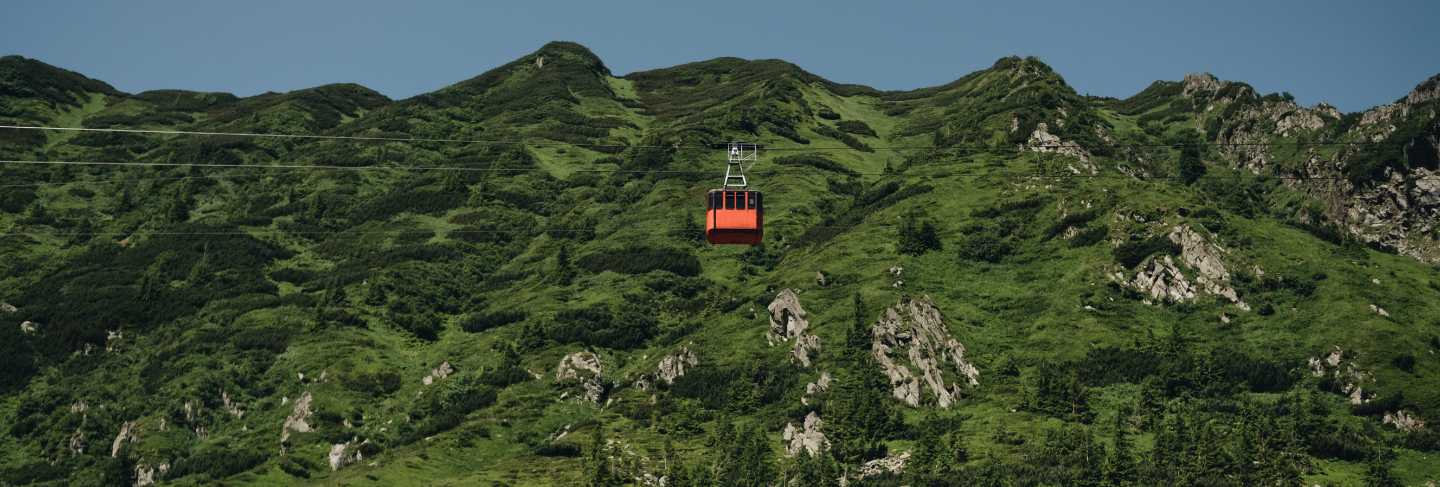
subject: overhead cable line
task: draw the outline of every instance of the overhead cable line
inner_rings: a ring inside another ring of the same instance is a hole
[[[509,173],[524,173],[538,170],[541,168],[489,168],[462,166],[354,166],[287,164],[221,164],[209,163],[86,161],[8,160],[0,160],[0,164],[31,165],[65,165],[221,168],[234,169],[284,169],[297,172],[301,170],[372,171],[450,171],[488,173],[504,172]],[[970,175],[981,178],[1031,179],[1118,179],[1141,180],[1181,180],[1182,176],[1103,173],[1088,174],[1080,173],[1015,172],[1008,174],[983,173]],[[569,171],[573,173],[677,174],[704,175],[717,175],[720,171],[710,170],[592,168],[582,168]],[[763,174],[803,173],[807,174],[828,172],[840,175],[903,175],[899,172],[851,171],[834,171],[806,166],[792,166],[788,168],[767,168],[756,171]],[[1198,177],[1202,179],[1234,179],[1265,178],[1298,181],[1342,181],[1348,179],[1343,176],[1263,175],[1248,176],[1242,175],[1207,175]],[[192,176],[175,179],[218,177],[230,177],[235,175],[217,175],[213,176]],[[1440,176],[1425,176],[1413,180],[1440,180]],[[69,182],[35,183],[38,184],[68,184]],[[920,169],[928,166],[924,163],[919,163]],[[95,180],[77,182],[108,182]]]
[[[695,144],[633,144],[577,143],[552,141],[446,138],[327,135],[313,134],[289,134],[146,129],[0,125],[0,129],[81,132],[122,133],[167,135],[252,137],[290,139],[341,140],[379,142],[397,142],[452,143],[486,145],[526,145],[543,147],[634,148],[691,148],[714,149],[711,145]],[[1138,143],[1106,144],[1087,146],[1076,144],[1019,144],[1015,146],[949,146],[915,145],[869,146],[870,151],[952,150],[999,151],[1021,151],[1037,149],[1151,148],[1216,147],[1323,147],[1388,145],[1393,143],[1381,141],[1355,141],[1309,142],[1297,141],[1293,142],[1205,142],[1189,144],[1163,143],[1142,144]],[[760,145],[763,151],[865,151],[866,149],[848,146],[787,146],[771,147]]]

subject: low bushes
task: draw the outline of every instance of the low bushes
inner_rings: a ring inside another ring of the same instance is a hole
[[[611,271],[623,274],[642,274],[654,271],[665,271],[687,277],[699,275],[701,271],[700,260],[686,250],[635,246],[627,246],[618,249],[598,251],[581,257],[577,261],[578,266],[591,272]]]

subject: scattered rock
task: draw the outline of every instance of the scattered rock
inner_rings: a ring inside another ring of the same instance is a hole
[[[782,438],[786,443],[787,454],[793,457],[803,451],[812,456],[817,455],[829,447],[829,441],[821,430],[823,422],[816,413],[812,411],[805,418],[802,426],[798,428],[792,423],[788,423],[782,434]]]
[[[820,271],[816,271],[816,282],[819,287],[826,287],[828,283],[827,277],[824,272]]]
[[[1383,317],[1390,317],[1390,314],[1384,309],[1374,304],[1369,305],[1371,311]]]
[[[8,303],[0,302],[0,313],[10,314],[18,312],[18,308]]]
[[[781,291],[767,308],[770,316],[770,329],[767,335],[767,341],[772,347],[776,344],[795,340],[791,355],[804,367],[809,367],[811,363],[811,355],[819,353],[820,345],[818,336],[808,333],[809,324],[807,314],[801,305],[796,291],[788,288]]]
[[[447,377],[455,372],[455,370],[448,361],[444,361],[437,367],[431,370],[429,374],[422,378],[422,383],[427,386],[432,385],[435,381],[447,378]]]
[[[1335,378],[1340,385],[1340,389],[1343,394],[1347,395],[1351,404],[1362,404],[1369,401],[1372,395],[1364,392],[1362,385],[1372,379],[1371,374],[1364,372],[1351,361],[1346,361],[1343,350],[1338,346],[1333,346],[1331,352],[1323,358],[1311,357],[1308,361],[1309,368],[1315,377],[1323,377],[1327,375]]]
[[[291,414],[287,417],[282,426],[281,442],[283,443],[287,441],[292,431],[298,433],[307,433],[313,431],[312,427],[308,423],[308,419],[312,413],[311,409],[311,405],[313,398],[310,392],[306,391],[296,400]]]
[[[1416,431],[1424,428],[1426,422],[1406,410],[1397,410],[1399,411],[1385,413],[1383,417],[1383,423],[1392,425],[1398,430],[1408,432]]]
[[[127,421],[122,424],[121,429],[112,444],[112,449],[111,454],[112,458],[117,458],[125,443],[138,441],[139,430],[135,421]]]
[[[20,328],[22,332],[27,335],[33,335],[37,334],[40,324],[32,321],[25,321],[20,324]]]
[[[593,353],[585,351],[578,351],[563,357],[556,370],[556,382],[578,382],[584,390],[584,399],[597,405],[603,396],[605,389],[602,381],[602,365],[598,357]]]
[[[893,396],[911,406],[919,406],[922,401],[922,382],[941,408],[949,408],[961,393],[962,385],[978,386],[979,370],[965,359],[965,347],[951,336],[940,312],[927,295],[921,298],[904,300],[886,310],[872,329],[872,352],[893,386]],[[947,375],[953,376],[947,381]]]

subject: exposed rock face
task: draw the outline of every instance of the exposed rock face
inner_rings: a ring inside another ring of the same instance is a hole
[[[1424,421],[1406,410],[1400,410],[1393,412],[1387,412],[1383,417],[1383,423],[1392,425],[1400,431],[1411,432],[1423,429],[1425,425]]]
[[[122,424],[121,429],[112,444],[112,449],[111,454],[112,458],[117,458],[125,443],[138,441],[138,435],[139,433],[136,421],[127,421]]]
[[[771,346],[793,340],[792,356],[804,367],[811,366],[811,355],[819,352],[820,344],[818,336],[808,333],[809,324],[807,314],[801,305],[797,293],[792,289],[783,289],[767,308],[770,316],[770,329],[766,340]]]
[[[307,433],[313,431],[312,427],[308,423],[308,419],[312,413],[311,409],[311,405],[313,398],[310,392],[306,391],[300,398],[296,400],[291,413],[283,423],[282,428],[281,443],[286,442],[292,431],[298,433]]]
[[[963,386],[978,386],[979,370],[965,359],[965,347],[951,336],[940,312],[928,297],[903,301],[885,311],[872,329],[872,352],[893,386],[893,396],[911,406],[919,406],[922,401],[923,389],[927,389],[941,408],[949,408],[960,395]]]
[[[1440,261],[1440,239],[1435,231],[1440,227],[1440,181],[1436,180],[1435,160],[1440,160],[1440,119],[1435,101],[1440,98],[1440,74],[1421,83],[1402,100],[1362,112],[1357,123],[1345,126],[1340,111],[1324,103],[1307,109],[1289,100],[1263,99],[1247,90],[1223,100],[1212,99],[1206,111],[1244,97],[1246,106],[1224,117],[1213,134],[1222,155],[1234,165],[1258,174],[1271,168],[1277,148],[1271,146],[1275,135],[1291,137],[1321,134],[1319,141],[1363,142],[1380,143],[1390,141],[1401,145],[1402,169],[1386,168],[1375,180],[1356,185],[1348,177],[1348,168],[1375,156],[1368,148],[1353,145],[1330,155],[1312,147],[1302,167],[1274,169],[1286,175],[1316,178],[1308,181],[1288,180],[1284,183],[1325,203],[1322,220],[1334,223],[1356,238],[1432,264]],[[1205,76],[1186,76],[1185,91],[1187,96],[1215,89],[1217,82],[1223,92],[1231,84]],[[1390,140],[1399,127],[1419,123],[1423,130],[1408,140]],[[1323,135],[1338,127],[1346,130],[1338,135]],[[1309,215],[1304,220],[1319,222],[1318,215]]]
[[[782,438],[786,443],[786,449],[789,456],[796,456],[802,451],[809,455],[816,455],[829,448],[829,441],[821,430],[823,422],[816,413],[812,411],[805,418],[802,426],[797,428],[793,423],[788,423],[782,434]]]
[[[330,468],[334,471],[349,465],[360,462],[364,457],[362,451],[362,446],[369,443],[368,439],[363,442],[356,444],[353,439],[351,441],[332,445],[328,455],[328,461]]]
[[[556,382],[578,382],[584,390],[584,399],[592,403],[598,404],[604,392],[604,386],[601,381],[602,377],[602,365],[598,357],[591,352],[579,351],[565,356],[561,361],[556,370]]]
[[[438,380],[444,379],[455,372],[455,370],[448,361],[444,361],[438,366],[431,370],[429,374],[422,378],[422,383],[427,386],[431,385]]]
[[[1362,404],[1369,401],[1371,395],[1364,392],[1362,384],[1372,379],[1371,374],[1362,371],[1351,361],[1346,361],[1343,350],[1337,346],[1333,346],[1331,352],[1323,358],[1313,357],[1309,359],[1308,364],[1313,376],[1318,377],[1330,376],[1335,378],[1340,385],[1341,392],[1347,395],[1351,404]]]
[[[1036,128],[1022,148],[1031,152],[1044,153],[1053,153],[1076,158],[1081,166],[1070,165],[1066,166],[1073,174],[1086,174],[1093,175],[1098,173],[1098,168],[1092,164],[1090,160],[1091,156],[1088,151],[1074,143],[1067,143],[1059,137],[1048,132],[1048,125],[1044,122],[1039,122]]]
[[[911,456],[910,452],[906,451],[896,455],[888,456],[884,458],[872,460],[865,463],[860,467],[856,475],[858,480],[885,474],[898,475],[902,473]]]
[[[698,365],[698,357],[687,347],[683,347],[680,351],[675,354],[662,358],[658,366],[657,377],[668,385],[673,385],[674,380],[685,375],[686,368]]]

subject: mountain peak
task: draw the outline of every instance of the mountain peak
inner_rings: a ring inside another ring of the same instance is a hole
[[[578,43],[569,41],[552,41],[547,43],[530,55],[523,57],[520,61],[528,61],[541,68],[546,64],[552,64],[556,62],[577,62],[594,71],[607,75],[611,74],[601,59],[588,48]]]
[[[30,97],[42,99],[54,104],[74,105],[82,103],[86,93],[97,93],[120,96],[124,94],[107,83],[87,77],[79,73],[61,68],[36,60],[17,55],[0,57],[0,97]]]

